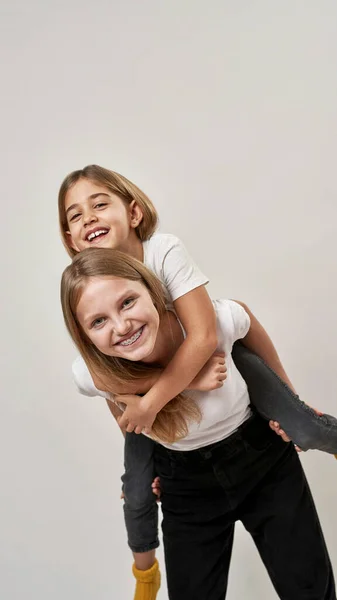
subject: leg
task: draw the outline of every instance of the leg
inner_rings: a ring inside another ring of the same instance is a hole
[[[185,464],[176,457],[175,465],[168,451],[159,446],[156,452],[156,471],[161,480],[163,521],[162,525],[169,598],[173,600],[225,600],[234,531],[234,524],[229,506],[224,495],[213,474],[211,464],[203,462],[199,455],[194,463],[195,452],[175,452],[187,460]]]
[[[274,466],[250,495],[245,499],[240,508],[240,517],[245,527],[251,534],[276,590],[281,600],[337,600],[332,569],[314,503],[299,459],[292,445],[286,445]],[[256,448],[250,443],[250,451],[256,454]]]
[[[127,433],[125,440],[125,472],[122,478],[124,497],[124,514],[126,527],[128,534],[128,542],[134,556],[135,561],[133,572],[137,580],[135,600],[155,600],[160,584],[160,576],[158,564],[155,558],[155,548],[159,546],[158,535],[158,510],[155,496],[152,492],[151,484],[154,478],[154,442],[143,435],[137,435],[133,433]]]
[[[287,434],[302,450],[317,449],[333,454],[337,454],[337,419],[329,415],[318,416],[315,411],[299,399],[263,360],[239,343],[233,345],[232,356],[237,367],[247,384],[252,404],[265,419],[278,421]]]

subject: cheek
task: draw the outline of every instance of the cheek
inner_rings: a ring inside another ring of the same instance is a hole
[[[122,209],[119,213],[115,212],[114,213],[111,217],[111,224],[119,230],[126,230],[129,228],[129,224],[126,212]]]
[[[148,312],[148,319],[154,331],[157,332],[159,327],[159,317],[158,313],[154,307],[152,305]]]
[[[106,347],[107,343],[107,337],[108,336],[104,335],[103,331],[92,331],[94,332],[90,332],[89,336],[88,336],[91,342],[94,346],[100,350],[104,349]]]

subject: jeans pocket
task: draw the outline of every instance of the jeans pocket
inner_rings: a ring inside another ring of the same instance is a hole
[[[242,439],[246,448],[250,450],[254,450],[258,452],[262,452],[268,449],[274,445],[278,440],[278,436],[270,428],[268,423],[264,420],[258,416],[256,416],[251,424],[247,428],[243,429],[242,434]]]
[[[162,479],[174,479],[175,467],[174,461],[170,455],[165,453],[159,452],[161,453],[156,453],[155,458],[155,470],[156,476],[158,476]]]

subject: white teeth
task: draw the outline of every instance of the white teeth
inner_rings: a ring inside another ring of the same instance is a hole
[[[90,241],[96,237],[102,234],[105,234],[109,231],[105,229],[101,229],[103,230],[97,230],[97,231],[92,233],[87,236],[87,240]]]
[[[130,338],[121,342],[120,341],[120,345],[125,346],[127,346],[135,342],[140,336],[142,332],[142,329],[141,329]]]

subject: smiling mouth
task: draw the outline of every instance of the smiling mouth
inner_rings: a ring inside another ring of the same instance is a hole
[[[109,231],[108,229],[103,229],[103,228],[99,230],[98,230],[95,232],[88,234],[85,239],[91,243],[91,242],[100,240],[100,239],[106,235]]]
[[[138,331],[127,339],[117,343],[116,345],[118,345],[124,347],[128,347],[132,345],[138,341],[142,334],[145,326],[142,326]]]

